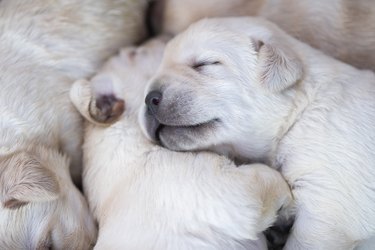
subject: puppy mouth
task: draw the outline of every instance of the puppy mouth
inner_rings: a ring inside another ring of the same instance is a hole
[[[178,134],[191,133],[196,134],[197,138],[203,131],[205,132],[209,129],[213,129],[217,123],[221,121],[217,118],[215,118],[210,120],[193,124],[186,124],[175,126],[177,125],[171,125],[160,123],[159,124],[155,131],[155,138],[157,142],[164,146],[165,142],[164,144],[161,134],[163,133],[163,136],[172,136],[172,132],[178,131]]]
[[[220,123],[220,119],[216,118],[208,119],[204,121],[200,122],[185,123],[178,121],[178,123],[171,124],[163,121],[148,109],[147,109],[145,113],[145,124],[146,132],[149,138],[156,143],[169,148],[170,141],[173,140],[177,144],[184,143],[188,137],[190,141],[200,140],[205,137],[208,133],[212,133],[213,130],[218,127],[218,123]]]
[[[154,137],[157,142],[161,143],[160,135],[161,131],[165,126],[165,125],[159,123],[159,124],[156,129],[155,131],[155,135]]]

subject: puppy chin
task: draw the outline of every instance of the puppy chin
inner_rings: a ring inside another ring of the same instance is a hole
[[[191,128],[185,127],[162,126],[158,129],[157,134],[159,142],[162,146],[174,151],[192,151],[199,150],[200,148],[201,139],[199,135],[194,131],[193,132]]]

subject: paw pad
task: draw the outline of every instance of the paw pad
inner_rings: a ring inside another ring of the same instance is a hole
[[[115,121],[121,116],[125,109],[125,101],[117,98],[112,94],[110,95],[101,95],[96,98],[94,112],[91,112],[91,116],[97,121],[103,123],[111,123]]]

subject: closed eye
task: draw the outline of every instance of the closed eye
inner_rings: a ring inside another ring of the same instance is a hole
[[[222,63],[219,61],[201,61],[203,62],[198,62],[193,64],[192,67],[195,70],[200,71],[203,67],[211,65],[219,65]]]

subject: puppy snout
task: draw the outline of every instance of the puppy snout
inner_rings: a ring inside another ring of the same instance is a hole
[[[157,111],[159,106],[162,99],[162,93],[159,91],[152,91],[148,93],[146,97],[145,102],[149,112],[151,112],[151,114],[155,114]]]

